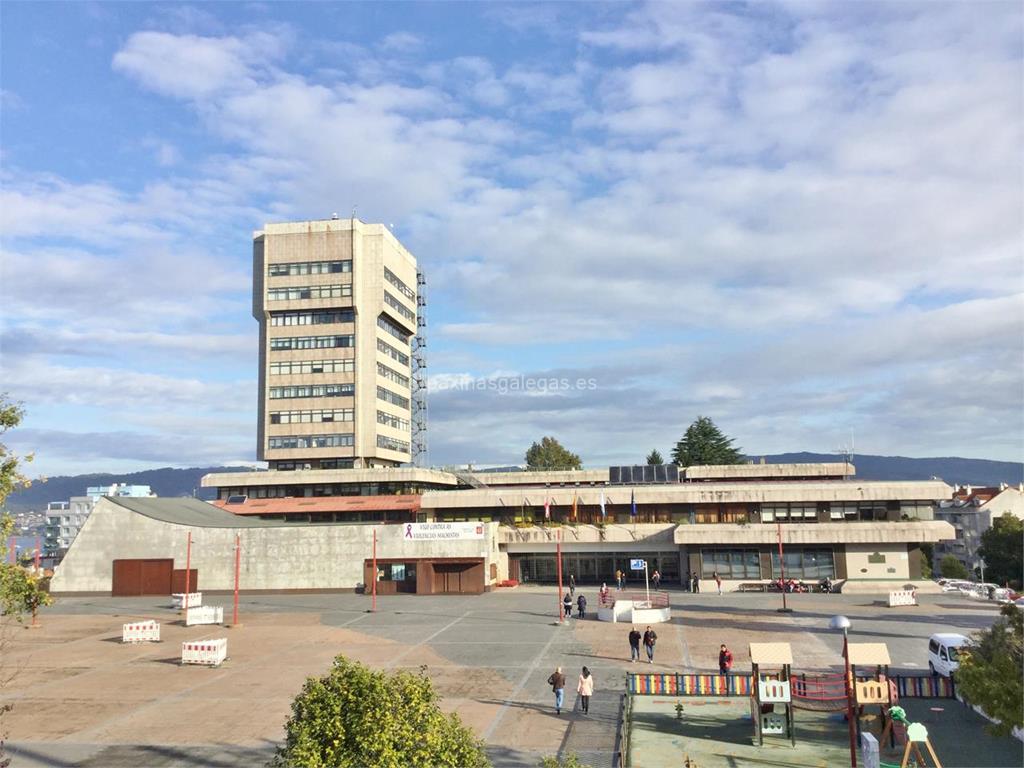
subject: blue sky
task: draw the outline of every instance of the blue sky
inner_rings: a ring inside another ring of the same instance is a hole
[[[255,457],[257,325],[250,315],[251,233],[265,222],[347,215],[388,223],[426,269],[429,284],[430,458],[433,463],[516,463],[532,440],[553,433],[591,465],[640,461],[652,447],[666,452],[694,417],[708,414],[750,454],[833,449],[855,437],[859,452],[1019,459],[1024,453],[1022,251],[1022,13],[1018,3],[760,3],[419,3],[274,4],[6,3],[2,11],[1,389],[26,405],[29,418],[7,440],[17,451],[35,451],[43,474],[248,462]],[[593,380],[585,387],[521,393],[465,384],[504,376]]]

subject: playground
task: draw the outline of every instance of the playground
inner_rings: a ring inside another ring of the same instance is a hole
[[[687,756],[697,768],[773,766],[780,768],[839,768],[850,765],[848,733],[842,712],[796,711],[796,746],[791,746],[788,738],[766,735],[763,747],[752,742],[753,725],[748,697],[694,697],[634,696],[633,700],[632,723],[628,766],[683,765]],[[983,731],[985,720],[955,700],[922,698],[903,700],[909,720],[925,724],[931,743],[944,768],[1002,768],[1021,765],[1022,747],[1019,741],[993,738]],[[881,753],[882,765],[899,766],[903,750],[888,750]],[[676,718],[675,704],[683,704],[683,720]],[[865,765],[858,754],[858,765]]]

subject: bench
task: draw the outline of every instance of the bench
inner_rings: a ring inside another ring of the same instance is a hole
[[[765,583],[742,583],[737,587],[736,591],[741,592],[766,592],[769,586]]]

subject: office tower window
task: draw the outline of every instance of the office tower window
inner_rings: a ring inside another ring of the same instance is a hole
[[[290,436],[277,436],[268,438],[268,449],[296,449],[342,447],[350,447],[354,445],[354,434],[337,434],[332,435]]]
[[[379,375],[403,386],[408,388],[410,385],[410,378],[394,370],[383,364],[378,362],[377,365],[377,370]]]
[[[349,373],[354,371],[354,360],[350,359],[340,360],[297,361],[269,363],[269,375],[325,374],[323,373]]]
[[[396,338],[408,344],[411,335],[382,315],[378,317],[377,323],[379,327]]]
[[[387,436],[379,435],[377,438],[377,446],[383,448],[403,453],[410,453],[410,446],[408,442],[395,439]]]
[[[331,384],[329,385],[314,385],[283,387],[270,387],[269,392],[270,399],[285,399],[298,398],[323,397],[354,396],[354,384]]]
[[[276,263],[268,265],[268,273],[269,277],[318,274],[347,273],[352,272],[352,260],[342,260],[340,261],[328,261],[306,262]]]
[[[377,347],[379,352],[386,354],[401,364],[408,366],[410,362],[410,357],[406,354],[401,352],[378,338],[377,343]]]
[[[397,311],[402,316],[411,321],[415,320],[415,313],[409,309],[396,298],[386,291],[384,291],[384,302]]]
[[[274,338],[270,340],[270,350],[277,351],[303,349],[338,348],[354,346],[354,334],[337,336],[315,336]]]
[[[396,394],[382,387],[377,386],[377,394],[378,398],[387,402],[408,410],[410,402],[409,399]]]
[[[271,288],[267,291],[267,301],[342,298],[348,298],[352,296],[352,284],[342,285],[312,286],[299,287]]]
[[[350,309],[336,309],[332,310],[281,312],[275,312],[271,314],[271,326],[317,325],[322,324],[349,323],[354,322],[354,311]]]
[[[354,421],[354,409],[332,409],[330,410],[304,410],[271,412],[269,415],[271,424],[314,423]]]

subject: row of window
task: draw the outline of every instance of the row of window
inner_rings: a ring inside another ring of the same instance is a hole
[[[268,265],[268,275],[272,277],[318,274],[343,273],[348,273],[352,271],[352,260],[341,260],[339,261],[325,261],[278,263]]]
[[[355,339],[354,334],[335,336],[314,336],[271,338],[270,347],[271,351],[306,349],[340,348],[353,347]]]
[[[326,373],[345,373],[354,371],[354,359],[346,359],[342,360],[300,361],[270,363],[269,375],[319,374]]]
[[[409,377],[397,372],[383,364],[378,362],[377,365],[377,370],[379,375],[403,386],[407,388],[410,386],[410,381]]]
[[[716,574],[723,579],[754,580],[762,578],[759,551],[755,549],[724,549],[710,548],[701,550],[701,578],[710,579]],[[784,552],[783,561],[787,580],[791,578],[798,580],[815,581],[825,578],[835,578],[834,554],[830,548],[813,548],[787,547]],[[782,572],[779,566],[778,552],[771,552],[772,579],[780,578]]]
[[[377,413],[377,423],[401,430],[407,430],[411,427],[409,420],[378,410]]]
[[[268,301],[297,300],[308,299],[347,298],[352,296],[352,284],[338,285],[310,286],[303,287],[270,288],[267,293]]]
[[[268,438],[268,449],[296,449],[315,448],[348,447],[354,446],[354,434],[338,434],[333,435],[289,436],[277,436]]]
[[[277,312],[271,313],[271,326],[278,326],[316,325],[321,324],[348,323],[354,322],[355,316],[354,310],[350,308],[325,310]]]
[[[377,344],[377,348],[379,352],[386,354],[400,363],[407,366],[409,365],[410,359],[408,355],[391,346],[378,338]]]
[[[409,409],[409,399],[396,394],[382,387],[378,386],[377,389],[377,398],[391,403],[404,409]]]
[[[384,302],[397,311],[400,315],[413,322],[415,318],[415,313],[409,309],[396,298],[386,291],[384,291]]]
[[[403,295],[410,299],[415,300],[415,292],[408,287],[405,283],[386,267],[384,269],[385,279],[398,289]]]
[[[276,471],[292,471],[312,469],[352,469],[355,461],[351,459],[320,459],[309,462],[277,461],[270,462],[270,469]],[[268,498],[292,496],[302,496],[303,492],[301,487],[297,489],[293,486],[291,487],[264,488],[249,491],[249,495],[255,498]],[[245,489],[238,490],[238,493],[225,493],[223,488],[219,493],[221,498],[226,498],[232,495],[245,495]]]
[[[385,436],[378,435],[377,440],[377,445],[379,448],[386,449],[402,453],[410,454],[410,443]]]
[[[396,338],[407,344],[409,343],[410,334],[398,326],[382,315],[378,317],[377,323],[379,327]]]
[[[269,416],[271,424],[312,423],[317,423],[343,421],[354,421],[354,409],[331,409],[329,410],[302,410],[271,412]]]
[[[354,396],[354,384],[347,383],[343,384],[312,385],[281,387],[270,387],[269,392],[269,399],[284,399],[318,397]]]

